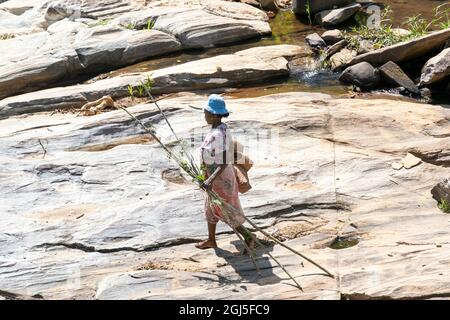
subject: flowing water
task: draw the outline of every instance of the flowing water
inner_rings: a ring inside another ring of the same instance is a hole
[[[318,26],[309,25],[308,20],[298,18],[288,9],[280,12],[269,21],[272,29],[272,35],[261,39],[246,41],[232,45],[199,50],[191,50],[156,58],[103,74],[89,81],[93,81],[126,73],[150,71],[187,62],[220,55],[228,54],[258,46],[282,44],[304,44],[304,40],[307,35],[314,32],[321,34],[325,30]],[[317,69],[312,71],[295,73],[288,78],[274,80],[257,86],[237,88],[227,91],[229,96],[236,98],[254,97],[276,93],[299,91],[320,92],[338,96],[348,93],[348,87],[341,84],[338,80],[339,74],[326,70]],[[392,1],[382,1],[391,8],[392,25],[396,27],[404,27],[405,18],[419,14],[429,21],[434,18],[434,7],[448,2],[437,0],[394,0]],[[363,94],[362,97],[381,98],[387,98],[399,100],[413,100],[397,94],[392,90]],[[450,104],[446,95],[443,99],[432,102]]]

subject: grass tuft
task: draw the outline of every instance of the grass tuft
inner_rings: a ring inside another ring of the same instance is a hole
[[[441,200],[438,205],[438,208],[444,212],[445,213],[450,213],[450,203],[445,199],[441,199]]]

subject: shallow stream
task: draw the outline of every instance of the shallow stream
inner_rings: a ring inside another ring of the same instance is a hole
[[[230,54],[239,51],[258,46],[281,44],[304,44],[304,40],[307,35],[314,32],[321,34],[326,30],[318,26],[311,26],[306,19],[300,19],[293,14],[291,10],[287,9],[278,12],[276,16],[270,20],[273,35],[260,39],[247,41],[232,45],[199,50],[191,50],[145,61],[100,75],[89,81],[106,78],[128,73],[150,71],[205,58],[226,54]],[[335,96],[346,96],[349,88],[338,81],[339,74],[326,70],[317,69],[312,71],[293,74],[287,78],[266,82],[256,86],[237,88],[227,91],[229,96],[236,98],[254,97],[276,93],[302,91],[326,93]],[[404,27],[403,23],[406,18],[419,14],[428,20],[433,19],[435,7],[444,3],[446,1],[432,0],[400,0],[388,1],[380,1],[389,5],[392,11],[391,18],[391,24],[395,27]],[[417,101],[399,94],[394,90],[383,90],[363,94],[359,96],[366,98],[386,98],[398,100]],[[450,105],[448,95],[434,100],[430,103]]]

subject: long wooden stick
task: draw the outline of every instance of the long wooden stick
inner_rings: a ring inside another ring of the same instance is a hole
[[[289,246],[288,246],[260,228],[249,219],[245,216],[246,221],[256,229],[278,244],[289,250],[299,256],[311,263],[323,271],[330,277],[334,279],[334,275],[329,272],[329,271],[312,260]]]

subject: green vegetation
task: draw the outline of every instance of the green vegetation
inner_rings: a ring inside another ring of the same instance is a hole
[[[135,22],[131,22],[127,23],[124,27],[127,29],[134,30],[152,30],[154,26],[155,22],[155,21],[150,18],[149,18],[147,22],[146,28],[141,25],[138,26]]]
[[[434,19],[430,21],[425,20],[427,19],[422,18],[420,14],[410,17],[405,20],[404,24],[408,29],[410,31],[413,38],[422,36],[431,31],[432,27],[434,26],[441,29],[446,29],[450,27],[450,3],[445,3],[438,6],[434,9]]]
[[[350,31],[343,31],[344,38],[348,43],[350,48],[359,49],[362,40],[367,40],[373,44],[374,49],[378,49],[383,47],[392,45],[399,42],[407,40],[410,36],[401,35],[393,30],[392,25],[387,23],[391,21],[388,17],[392,14],[392,10],[387,5],[381,13],[381,17],[380,26],[377,28],[369,28],[365,22],[362,22],[357,26],[351,28]]]
[[[128,88],[128,92],[131,98],[134,98],[134,87],[132,85],[128,85],[127,90]]]
[[[327,60],[327,51],[323,49],[320,49],[318,53],[319,55],[320,68],[325,69],[331,69],[331,62],[328,58]]]
[[[438,6],[434,9],[435,18],[435,22],[441,29],[445,29],[450,28],[450,2],[449,4],[448,2]]]
[[[110,19],[101,19],[99,20],[94,23],[88,25],[89,28],[92,28],[98,26],[105,26],[112,20]]]
[[[441,199],[441,200],[438,205],[438,208],[444,212],[445,213],[450,213],[450,203],[445,199]]]
[[[328,246],[332,249],[341,250],[339,249],[344,249],[355,246],[356,245],[359,243],[359,240],[355,238],[348,238],[342,237],[344,238],[338,237]]]
[[[153,20],[150,18],[149,17],[147,24],[147,30],[149,30],[153,29],[155,22],[155,20]]]
[[[310,8],[310,0],[307,0],[307,2],[305,6],[306,11],[310,25],[312,25],[311,13]]]
[[[0,35],[0,40],[6,40],[10,39],[15,38],[15,35],[11,34],[4,34]]]
[[[144,86],[140,85],[138,85],[137,88],[138,93],[139,97],[143,97],[145,92],[145,90]]]
[[[420,14],[413,16],[406,19],[404,24],[408,29],[411,33],[411,35],[413,38],[422,36],[426,34],[430,31],[431,26],[433,25],[433,21],[428,22],[428,21],[422,18]]]
[[[131,22],[127,24],[126,23],[125,28],[132,30],[134,30],[136,27],[137,26],[133,23]]]
[[[377,28],[369,28],[364,20],[358,21],[359,25],[343,32],[345,40],[349,43],[349,47],[353,48],[357,50],[360,46],[361,40],[367,40],[373,44],[374,49],[378,49],[422,36],[430,32],[433,27],[443,29],[450,27],[450,4],[446,3],[439,6],[434,9],[434,19],[430,21],[422,18],[420,14],[407,18],[403,24],[409,32],[408,34],[401,34],[394,29],[390,23],[392,11],[387,5],[381,13],[381,17],[380,26]]]
[[[435,8],[435,16],[438,17],[438,22],[437,20],[438,25],[441,29],[445,29],[450,28],[450,3],[445,3]]]
[[[399,34],[393,30],[392,26],[388,26],[384,25],[377,29],[371,29],[366,26],[354,27],[352,28],[350,33],[344,30],[344,38],[348,43],[351,48],[359,49],[362,40],[367,40],[373,44],[374,49],[377,49],[392,45],[407,40],[411,37],[408,35],[403,35]]]
[[[270,24],[272,31],[272,36],[261,40],[261,45],[271,44],[269,45],[278,44],[298,44],[298,40],[293,35],[299,31],[300,24],[298,24],[294,13],[290,9],[285,11],[281,11],[271,20]]]
[[[138,85],[135,88],[132,84],[128,85],[127,89],[129,94],[131,98],[134,98],[134,94],[137,90],[137,96],[139,97],[143,97],[147,95],[150,93],[154,83],[153,79],[151,79],[149,75],[145,81],[140,81]]]

